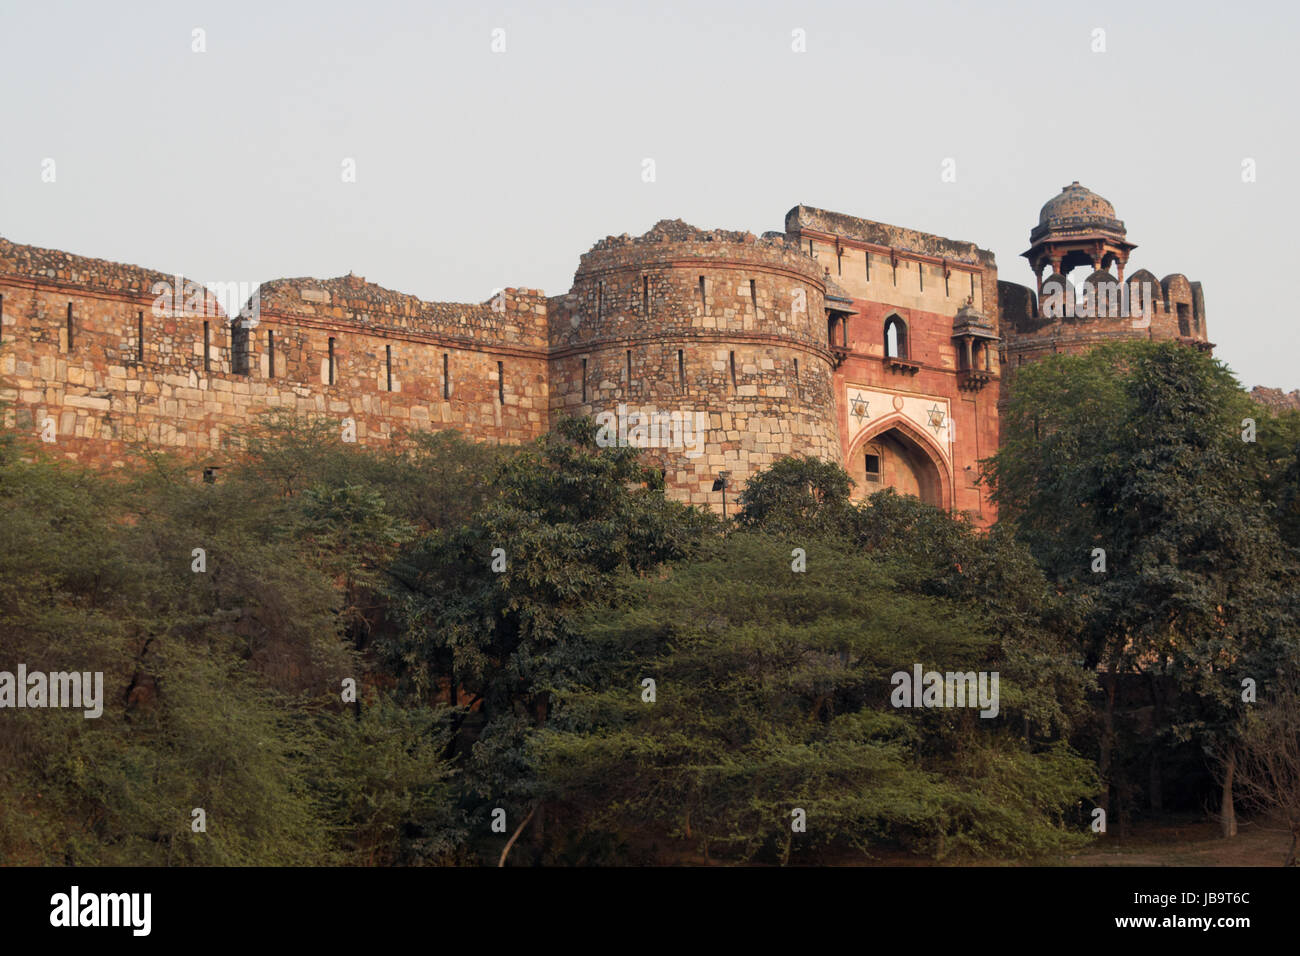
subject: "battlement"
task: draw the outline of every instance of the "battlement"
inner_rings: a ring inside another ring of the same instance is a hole
[[[988,524],[996,513],[979,478],[979,462],[998,446],[1002,369],[1051,352],[1085,347],[1120,336],[1174,337],[1206,349],[1203,291],[1183,276],[1134,273],[1153,293],[1147,329],[1113,319],[1046,317],[1036,290],[998,280],[995,256],[976,244],[799,204],[786,213],[783,233],[701,229],[678,219],[662,219],[641,235],[607,235],[581,255],[569,290],[553,297],[526,287],[495,290],[482,302],[427,301],[354,275],[205,285],[168,273],[0,241],[0,396],[10,423],[42,437],[68,459],[121,466],[132,448],[145,444],[209,458],[230,447],[230,434],[267,411],[280,410],[332,419],[358,444],[401,444],[411,433],[448,428],[485,442],[517,443],[539,437],[565,414],[619,419],[618,435],[637,435],[637,421],[691,422],[690,446],[637,442],[676,498],[718,508],[717,482],[726,473],[732,491],[783,455],[809,455],[845,465],[860,496],[888,486]],[[1133,248],[1108,203],[1074,183],[1045,207],[1028,257],[1039,271],[1095,265],[1084,287],[1095,293]]]
[[[643,246],[666,242],[719,242],[752,243],[758,241],[752,233],[719,229],[705,230],[691,225],[680,219],[670,220],[665,219],[658,222],[644,234],[634,237],[625,233],[618,236],[610,236],[595,243],[590,251],[600,252],[632,246]]]
[[[539,291],[504,289],[483,304],[431,303],[365,281],[360,277],[282,279],[252,287],[252,283],[214,283],[248,296],[244,311],[229,317],[217,293],[181,276],[2,241],[0,245],[0,401],[10,402],[9,423],[50,437],[57,450],[72,459],[120,466],[133,446],[145,445],[209,455],[227,447],[232,431],[273,409],[336,417],[362,443],[389,442],[410,431],[457,426],[482,441],[520,442],[547,429],[547,301]]]
[[[173,284],[178,276],[143,267],[77,255],[63,251],[19,244],[0,237],[0,275],[35,283],[68,286],[123,295],[154,298],[159,293],[152,291],[160,283]]]
[[[636,237],[625,235],[603,239],[582,255],[576,274],[577,281],[601,271],[664,266],[687,259],[703,261],[714,260],[790,272],[819,284],[823,274],[811,257],[781,239],[759,238],[748,232],[700,229],[678,220],[662,220],[643,235]]]
[[[540,290],[507,288],[482,303],[431,302],[377,285],[353,274],[326,280],[312,278],[278,279],[259,286],[260,307],[263,313],[346,328],[429,337],[486,346],[545,349],[547,299]]]
[[[817,233],[836,236],[865,244],[920,256],[949,260],[953,262],[983,267],[996,267],[995,255],[971,242],[949,239],[938,235],[807,206],[800,205],[793,208],[786,214],[785,222],[786,234],[793,236],[803,233]]]
[[[1199,282],[1191,282],[1183,274],[1171,274],[1160,280],[1144,268],[1126,276],[1122,282],[1106,271],[1096,271],[1077,286],[1056,272],[1043,280],[1043,293],[1041,297],[1031,288],[1011,282],[998,282],[1000,309],[1006,323],[1008,359],[1013,368],[1054,352],[1078,352],[1108,341],[1124,339],[1178,340],[1194,347],[1212,349],[1208,336],[1203,289]]]

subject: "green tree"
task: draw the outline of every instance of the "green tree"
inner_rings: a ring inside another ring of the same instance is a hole
[[[736,521],[743,527],[759,527],[772,531],[812,535],[844,530],[849,517],[852,481],[845,470],[835,463],[808,457],[787,456],[779,459],[769,467],[750,478],[739,498],[741,509]]]
[[[1300,410],[1288,410],[1273,414],[1264,408],[1255,408],[1252,417],[1257,427],[1256,439],[1259,451],[1254,455],[1259,486],[1282,540],[1292,548],[1300,548]]]
[[[1080,356],[1056,356],[1018,372],[1003,424],[1004,443],[991,463],[990,476],[1002,520],[1012,522],[1053,581],[1084,608],[1081,650],[1088,664],[1101,670],[1106,693],[1099,745],[1100,771],[1109,788],[1119,786],[1115,700],[1124,674],[1170,679],[1196,707],[1174,715],[1175,701],[1153,700],[1166,733],[1210,743],[1233,738],[1241,720],[1241,679],[1267,673],[1288,653],[1286,635],[1294,631],[1294,568],[1272,522],[1256,479],[1255,447],[1241,440],[1241,421],[1252,408],[1225,367],[1203,354],[1170,342],[1107,345]],[[1224,779],[1222,816],[1226,835],[1235,830],[1231,769]]]
[[[384,676],[372,673],[347,639],[357,590],[371,589],[407,534],[407,522],[379,495],[376,475],[399,473],[412,489],[416,478],[401,461],[358,455],[338,464],[333,448],[289,442],[304,463],[289,486],[269,490],[257,458],[233,462],[214,485],[202,482],[191,465],[154,455],[117,474],[102,474],[42,458],[40,448],[21,455],[0,434],[0,547],[0,641],[8,658],[0,668],[103,673],[103,715],[92,720],[65,710],[6,710],[0,744],[0,858],[34,864],[312,864],[342,862],[423,862],[454,858],[465,831],[449,793],[452,771],[440,757],[447,736],[445,716],[418,704],[397,704],[372,691]],[[376,713],[345,711],[339,691],[345,676],[368,688]],[[201,810],[206,829],[194,830],[195,810]],[[442,491],[409,498],[434,503]]]
[[[950,853],[1028,855],[1078,843],[1064,822],[1093,790],[1091,766],[1059,742],[1029,744],[1018,732],[1014,714],[987,720],[966,709],[903,710],[891,706],[891,675],[917,665],[943,672],[1005,670],[996,638],[958,601],[915,594],[900,585],[896,564],[823,539],[807,539],[807,571],[792,571],[789,541],[762,533],[741,532],[711,544],[701,559],[675,564],[669,574],[629,578],[608,605],[591,609],[580,625],[595,667],[559,696],[553,719],[534,742],[548,794],[570,833],[583,833],[585,843],[555,849],[560,857],[627,859],[653,853],[647,837],[735,860],[814,858],[817,851],[870,850],[889,843],[942,857]],[[792,828],[794,810],[806,813],[806,833]],[[1003,674],[1002,706],[1014,697]]]
[[[533,446],[506,458],[490,481],[494,494],[465,525],[434,530],[414,542],[393,566],[393,600],[401,631],[384,646],[385,660],[409,693],[431,697],[443,681],[469,696],[453,729],[474,729],[473,738],[454,742],[448,754],[464,756],[466,798],[483,814],[491,806],[506,806],[511,820],[524,820],[537,803],[536,776],[526,748],[529,735],[547,719],[554,691],[589,664],[573,629],[573,615],[607,588],[618,573],[646,574],[665,561],[688,555],[712,520],[664,496],[661,474],[640,464],[636,448],[598,448],[590,420],[566,420]]]

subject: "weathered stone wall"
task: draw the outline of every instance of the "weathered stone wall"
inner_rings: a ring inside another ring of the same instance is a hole
[[[1174,338],[1207,349],[1204,296],[1199,283],[1138,271],[1125,280],[1149,282],[1157,296],[1147,325],[1126,318],[1049,318],[1032,289],[999,281],[993,254],[973,244],[799,205],[787,213],[784,233],[709,232],[666,220],[641,237],[608,237],[583,255],[570,292],[548,299],[537,290],[509,289],[483,304],[429,303],[353,277],[280,279],[259,287],[253,321],[229,320],[212,294],[190,295],[186,280],[169,274],[0,241],[0,397],[10,421],[37,436],[51,423],[55,449],[72,459],[119,466],[142,443],[208,457],[227,444],[233,430],[276,408],[352,421],[358,443],[386,443],[406,432],[453,427],[482,442],[521,442],[543,434],[561,414],[609,415],[613,439],[640,445],[663,471],[674,496],[718,509],[714,478],[729,471],[733,497],[754,473],[785,454],[806,454],[844,464],[863,495],[891,482],[988,525],[996,516],[979,478],[981,461],[997,451],[1004,379],[1015,367],[1052,352],[1081,350],[1117,338]],[[895,316],[906,325],[905,355],[886,356],[886,325]],[[880,483],[867,480],[866,445],[889,448]],[[975,369],[963,368],[963,337],[974,328]],[[159,288],[182,290],[179,302],[158,294]]]
[[[431,304],[384,290],[354,276],[328,281],[284,280],[262,286],[260,320],[247,330],[246,373],[234,355],[240,325],[230,323],[213,295],[185,295],[186,280],[168,274],[0,241],[0,400],[9,403],[8,420],[34,436],[53,437],[53,447],[70,459],[110,465],[124,464],[132,446],[147,445],[205,455],[223,447],[233,429],[274,408],[326,415],[353,422],[358,443],[386,442],[400,431],[454,426],[481,440],[515,442],[538,436],[547,429],[546,302],[539,292],[507,289],[493,305]],[[332,339],[334,360],[332,379],[329,358]]]
[[[1285,394],[1281,389],[1258,386],[1254,386],[1250,392],[1251,398],[1257,403],[1275,412],[1300,410],[1300,389]]]
[[[648,447],[646,456],[664,468],[669,487],[684,500],[718,507],[721,496],[710,489],[719,471],[729,471],[734,495],[752,474],[785,454],[807,454],[841,463],[824,308],[825,287],[815,262],[783,243],[756,239],[752,234],[699,231],[678,222],[662,222],[644,236],[607,238],[583,256],[570,294],[550,301],[551,407],[554,414],[619,414],[621,405],[633,413],[703,414],[708,429],[697,447]]]
[[[786,213],[786,238],[814,257],[836,284],[858,299],[939,314],[953,315],[968,300],[997,326],[998,318],[996,263],[993,254],[971,243],[805,206],[798,206]]]
[[[1058,353],[1081,353],[1106,342],[1128,340],[1178,340],[1197,348],[1213,349],[1208,337],[1203,290],[1199,282],[1189,282],[1182,274],[1172,274],[1159,281],[1145,269],[1125,275],[1124,286],[1148,287],[1152,293],[1150,312],[1132,295],[1127,314],[1053,317],[1046,314],[1044,305],[1032,289],[1009,282],[999,282],[998,287],[1003,312],[1012,318],[1008,323],[1005,350],[1010,371],[1048,355]],[[1082,288],[1075,290],[1072,283],[1064,295],[1082,297]]]

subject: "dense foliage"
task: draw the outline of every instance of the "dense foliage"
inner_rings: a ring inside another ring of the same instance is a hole
[[[242,436],[211,484],[190,463],[151,455],[113,474],[90,473],[0,433],[0,670],[103,672],[103,716],[53,709],[0,710],[0,860],[35,864],[422,864],[736,861],[817,862],[906,853],[942,858],[1051,858],[1089,841],[1093,805],[1135,811],[1138,792],[1222,767],[1229,797],[1235,767],[1252,805],[1291,813],[1295,792],[1275,785],[1275,727],[1291,727],[1279,675],[1296,673],[1300,415],[1269,416],[1248,403],[1221,366],[1191,350],[1141,344],[1044,362],[1018,372],[1004,446],[989,468],[1004,520],[990,532],[890,491],[859,502],[839,466],[806,458],[784,458],[746,484],[733,522],[673,502],[634,448],[598,448],[590,420],[568,420],[533,445],[502,449],[438,432],[386,450],[343,444],[333,423],[274,416]],[[923,672],[999,675],[996,715],[971,707],[898,707],[895,676]],[[1242,679],[1255,679],[1265,709],[1256,714],[1242,698]],[[1243,419],[1254,417],[1256,441],[1243,442]]]
[[[1099,768],[1109,793],[1125,811],[1137,802],[1136,791],[1149,785],[1149,804],[1160,808],[1160,763],[1178,742],[1189,742],[1206,754],[1239,736],[1252,702],[1244,689],[1252,683],[1261,695],[1275,694],[1274,677],[1296,660],[1299,615],[1296,552],[1289,541],[1295,508],[1296,419],[1275,420],[1249,401],[1225,367],[1202,353],[1169,342],[1103,346],[1081,356],[1062,356],[1018,371],[1004,423],[1003,443],[990,468],[1002,521],[1026,542],[1050,579],[1083,608],[1079,650],[1088,664],[1102,672],[1106,692],[1095,734]],[[1152,711],[1146,733],[1121,713],[1125,679],[1140,689]],[[1232,830],[1230,762],[1222,807],[1226,833]]]

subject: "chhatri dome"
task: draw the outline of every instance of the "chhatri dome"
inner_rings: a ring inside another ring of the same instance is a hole
[[[1125,224],[1117,218],[1113,204],[1075,181],[1042,206],[1037,226],[1032,229],[1030,236],[1031,247],[1023,254],[1039,277],[1040,293],[1043,273],[1048,270],[1066,275],[1074,268],[1082,266],[1094,272],[1118,265],[1120,280],[1130,252],[1136,247],[1127,240]]]
[[[1038,226],[1031,232],[1031,243],[1043,238],[1050,234],[1089,232],[1107,232],[1121,238],[1126,235],[1124,224],[1117,218],[1114,207],[1110,202],[1075,181],[1041,207]]]

